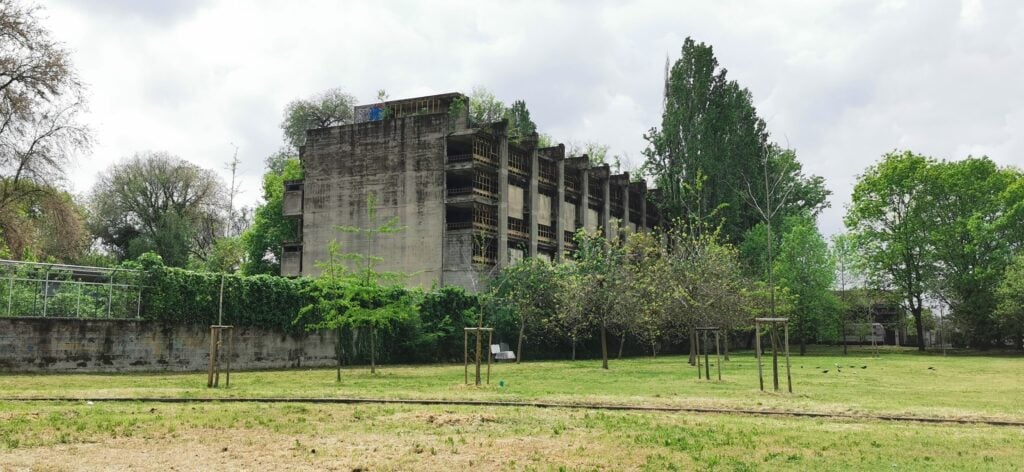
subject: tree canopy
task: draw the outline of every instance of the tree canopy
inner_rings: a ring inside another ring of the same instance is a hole
[[[112,166],[100,174],[90,196],[90,212],[88,226],[105,247],[122,258],[134,258],[148,251],[156,252],[168,266],[184,267],[192,256],[205,260],[218,237],[222,234],[225,221],[225,185],[214,172],[202,168],[164,152],[143,152]]]
[[[77,204],[60,188],[69,162],[76,152],[88,150],[91,143],[90,131],[77,120],[85,105],[83,87],[74,70],[69,51],[42,26],[38,7],[11,0],[0,1],[0,251],[5,245],[10,257],[41,258],[53,257],[63,261],[72,260],[83,251],[82,214]]]
[[[666,76],[664,103],[661,127],[652,129],[645,136],[649,143],[643,168],[660,190],[657,202],[662,213],[669,221],[686,220],[696,216],[716,215],[715,225],[721,224],[723,239],[737,244],[746,231],[763,219],[745,196],[763,203],[766,192],[782,188],[788,196],[777,219],[804,211],[815,213],[826,205],[829,193],[820,177],[804,175],[793,151],[771,144],[764,121],[758,116],[749,91],[727,77],[727,70],[719,66],[711,46],[686,38],[679,57]]]
[[[832,292],[835,275],[834,261],[831,256],[827,243],[818,231],[813,219],[808,216],[802,217],[789,217],[794,220],[789,225],[789,230],[784,234],[779,256],[775,261],[775,271],[779,279],[780,286],[785,288],[794,298],[790,317],[799,346],[801,355],[805,354],[807,343],[817,341],[826,331],[834,334],[837,325],[835,321],[839,308]],[[834,335],[828,338],[835,339]]]
[[[263,203],[256,208],[252,225],[241,236],[245,259],[242,269],[247,275],[261,274],[280,275],[282,242],[298,237],[297,220],[283,216],[284,181],[300,179],[304,176],[298,159],[286,157],[280,160],[268,160],[268,169],[263,178]]]
[[[295,152],[305,143],[306,130],[352,123],[354,110],[355,97],[344,92],[339,88],[331,88],[305,99],[298,99],[291,102],[286,105],[281,126],[286,144]]]

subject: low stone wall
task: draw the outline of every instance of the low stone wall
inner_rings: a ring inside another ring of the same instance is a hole
[[[208,326],[166,326],[152,321],[18,318],[0,318],[0,371],[17,372],[69,372],[166,371],[205,371],[208,365],[210,331]],[[234,335],[234,354],[231,361],[233,370],[262,369],[335,365],[335,332],[323,332],[293,335],[253,328],[236,327]]]

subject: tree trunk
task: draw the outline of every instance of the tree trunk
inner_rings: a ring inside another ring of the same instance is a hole
[[[695,330],[691,329],[689,339],[690,337],[689,346],[689,361],[688,361],[691,366],[696,365],[696,334]]]
[[[841,340],[843,344],[843,354],[846,355],[848,354],[848,344],[846,338],[846,332],[845,313],[841,315]]]
[[[620,338],[620,343],[618,351],[617,360],[621,360],[623,354],[624,344],[624,343],[626,336],[625,332],[624,334],[623,332]]]
[[[521,322],[518,337],[516,356],[516,364],[519,364],[522,358],[523,341],[525,329],[525,319]]]
[[[481,373],[481,359],[482,339],[483,317],[484,315],[482,306],[478,318],[478,324],[476,334],[477,335],[475,344],[476,348],[475,355],[475,385],[479,386],[482,384]],[[516,361],[518,364],[519,352],[517,352],[517,359]],[[488,356],[490,352],[488,349]]]
[[[336,329],[337,331],[336,347],[337,363],[337,370],[336,381],[339,382],[341,381],[342,353],[343,351],[342,336],[342,332],[340,327]]]
[[[799,354],[800,356],[804,356],[806,352],[806,347],[805,338],[803,334],[802,333],[799,337]]]
[[[602,323],[601,330],[601,338],[602,360],[602,368],[606,370],[608,369],[608,356],[607,335],[607,331],[606,326]]]
[[[770,338],[772,347],[772,355],[773,385],[774,391],[779,391],[778,362],[778,355],[779,345],[776,327],[773,322],[770,334]]]
[[[722,341],[724,354],[723,358],[726,362],[730,360],[729,351],[729,333],[727,329],[723,331]]]
[[[371,374],[375,374],[375,327],[371,326],[370,335],[370,352],[371,370]]]
[[[575,361],[576,359],[576,337],[574,334],[572,337],[572,360]]]
[[[922,307],[919,305],[912,309],[913,316],[914,316],[917,334],[917,342],[919,351],[923,352],[925,351],[924,336],[924,330],[922,318]]]
[[[657,348],[656,343],[651,342],[653,343],[651,344],[652,352],[652,358],[656,359],[657,355]]]

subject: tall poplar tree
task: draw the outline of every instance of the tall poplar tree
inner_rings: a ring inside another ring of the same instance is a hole
[[[661,127],[650,130],[645,136],[649,143],[643,170],[653,178],[660,191],[657,204],[668,221],[704,219],[713,226],[720,226],[724,240],[735,244],[742,240],[743,234],[761,220],[760,216],[743,195],[749,192],[742,176],[761,176],[766,166],[769,174],[782,178],[777,187],[791,188],[792,196],[778,213],[779,219],[806,211],[817,212],[827,204],[827,192],[821,177],[804,176],[792,150],[774,153],[764,121],[758,117],[750,91],[728,78],[726,69],[720,67],[711,46],[687,38],[682,46],[681,55],[667,73]]]

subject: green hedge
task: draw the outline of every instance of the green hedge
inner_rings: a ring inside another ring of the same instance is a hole
[[[303,294],[303,288],[309,283],[309,279],[295,279],[266,275],[245,276],[198,272],[164,266],[158,258],[150,253],[140,257],[137,261],[145,272],[145,286],[141,314],[142,318],[172,325],[187,324],[214,324],[218,322],[219,300],[222,277],[224,282],[223,323],[240,326],[248,326],[293,333],[303,331],[303,327],[292,323],[300,308],[310,302],[307,296]]]
[[[410,289],[411,294],[418,298],[418,310],[415,315],[386,329],[379,330],[376,345],[378,361],[382,363],[418,363],[461,362],[463,354],[463,327],[477,326],[478,298],[457,286],[425,291]],[[306,326],[318,320],[308,319],[295,322],[300,308],[313,302],[307,289],[314,282],[308,278],[288,278],[266,275],[224,275],[224,323],[242,327],[253,327],[294,334],[305,332]],[[131,267],[144,270],[144,285],[141,314],[143,318],[171,325],[194,324],[207,325],[217,323],[221,274],[197,272],[163,266],[158,256],[146,254],[140,257]],[[547,332],[543,326],[529,326],[527,330],[526,355],[528,359],[568,358],[572,345],[566,340]],[[494,342],[505,342],[514,347],[519,327],[510,310],[491,307],[485,317],[485,325],[495,327]],[[369,363],[369,344],[366,331],[357,333],[347,328],[341,331],[343,361],[347,364]],[[592,358],[598,355],[599,347],[595,338],[580,339],[577,349],[580,358]],[[647,353],[647,347],[630,338],[626,343],[626,355],[642,355]],[[679,352],[681,345],[663,345],[661,352]],[[609,348],[617,353],[618,339]]]
[[[197,272],[163,266],[159,256],[146,253],[130,266],[144,271],[144,286],[141,318],[171,325],[194,324],[217,324],[220,287],[222,276],[224,282],[223,323],[245,327],[253,327],[295,334],[304,332],[307,325],[318,321],[311,319],[296,320],[300,308],[314,302],[308,290],[313,281],[307,278],[289,278],[267,275],[244,276]],[[416,315],[379,333],[378,358],[385,362],[448,362],[462,359],[463,327],[476,325],[477,297],[455,286],[425,292],[414,289],[409,290],[418,300],[419,309]],[[365,334],[356,337],[347,329],[342,333],[346,362],[359,364],[369,358]]]

